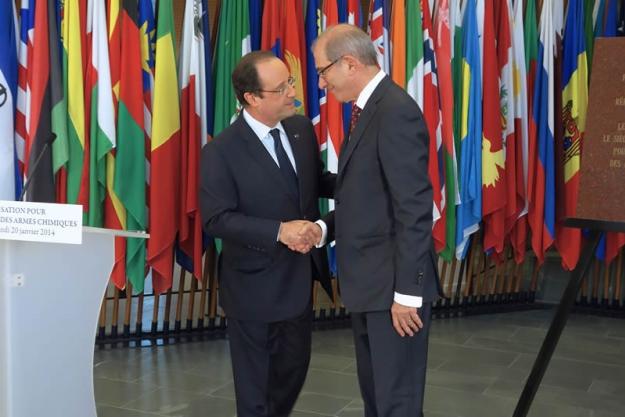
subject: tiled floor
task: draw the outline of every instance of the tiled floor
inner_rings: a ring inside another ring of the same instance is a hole
[[[425,406],[427,417],[510,417],[553,314],[551,310],[531,311],[474,317],[436,320],[432,325]],[[227,340],[217,340],[153,348],[141,348],[95,351],[95,386],[99,417],[233,417],[235,412],[232,378]],[[625,415],[625,320],[573,315],[570,320],[529,414],[536,417],[615,417]],[[293,417],[310,417],[329,416],[354,417],[364,415],[356,378],[351,330],[316,331],[313,336],[313,356],[306,384],[294,411]]]

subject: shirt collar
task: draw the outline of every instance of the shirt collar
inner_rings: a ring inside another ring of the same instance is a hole
[[[361,109],[364,109],[365,105],[376,88],[386,75],[383,70],[379,70],[379,71],[369,82],[363,89],[360,93],[356,101],[356,105]]]
[[[270,127],[261,122],[256,119],[251,115],[244,109],[243,114],[244,119],[260,140],[264,139],[268,136],[270,131],[275,128],[279,130],[283,134],[286,136],[286,133],[280,121],[278,124],[272,127]]]

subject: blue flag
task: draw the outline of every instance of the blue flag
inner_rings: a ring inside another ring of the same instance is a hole
[[[462,64],[462,83],[463,87],[461,112],[462,117],[459,174],[460,204],[456,206],[457,212],[456,247],[456,257],[461,260],[466,256],[470,236],[479,230],[482,213],[482,98],[480,50],[477,23],[476,4],[475,0],[468,0],[464,16],[463,27]]]

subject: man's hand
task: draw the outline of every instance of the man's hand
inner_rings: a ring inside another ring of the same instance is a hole
[[[311,222],[307,222],[302,228],[299,233],[302,238],[313,246],[318,245],[321,240],[322,236],[322,230],[320,226],[316,223]]]
[[[318,243],[321,237],[321,230],[319,226],[308,221],[298,220],[286,222],[281,224],[279,235],[279,241],[286,245],[290,249],[304,254],[308,253],[313,246]]]
[[[391,308],[391,311],[393,326],[397,332],[401,337],[407,336],[413,336],[424,326],[417,312],[417,308],[405,306],[394,302]]]

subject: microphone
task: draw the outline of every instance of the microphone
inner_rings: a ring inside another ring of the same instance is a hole
[[[35,161],[32,166],[31,173],[28,177],[24,185],[19,197],[17,201],[23,201],[24,195],[25,197],[26,192],[29,188],[34,177],[40,162],[43,156],[54,141],[57,136],[53,131],[44,143]]]

